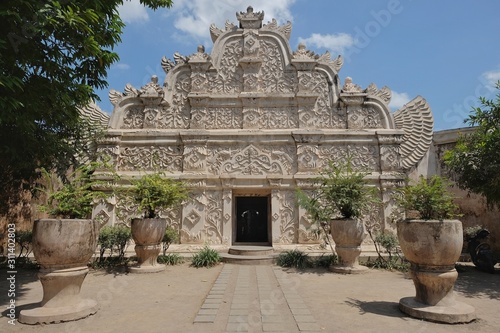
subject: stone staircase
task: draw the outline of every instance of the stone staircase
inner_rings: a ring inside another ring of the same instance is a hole
[[[227,253],[220,253],[223,262],[228,263],[244,265],[271,265],[274,263],[276,255],[274,254],[274,250],[272,246],[231,246]]]

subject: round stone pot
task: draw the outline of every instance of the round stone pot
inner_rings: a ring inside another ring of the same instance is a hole
[[[464,303],[456,301],[453,289],[454,284],[458,276],[455,265],[461,254],[463,239],[462,223],[457,220],[405,220],[397,223],[397,231],[399,243],[404,255],[411,265],[410,272],[416,291],[416,297],[407,297],[400,300],[400,309],[411,316],[418,318],[440,322],[455,323],[470,322],[476,318],[474,308]]]
[[[138,265],[129,268],[129,271],[133,273],[148,273],[159,272],[165,270],[165,265],[161,265],[156,262],[161,249],[161,242],[165,233],[166,227],[166,219],[162,218],[150,219],[143,219],[138,218],[132,219],[131,226],[131,231],[133,239],[135,243],[135,250],[138,260]]]
[[[361,244],[367,235],[364,223],[358,219],[335,219],[330,222],[330,233],[335,243],[335,247],[338,257],[338,264],[330,267],[330,270],[334,272],[348,274],[362,273],[367,271],[367,267],[359,265],[359,256],[361,253]]]
[[[81,286],[88,271],[87,263],[94,253],[97,246],[99,227],[98,221],[87,219],[41,219],[34,222],[32,245],[34,257],[41,268],[38,275],[43,288],[43,298],[39,307],[27,310],[22,310],[19,317],[19,322],[28,324],[53,323],[76,320],[86,317],[97,312],[98,306],[94,300],[80,298]]]

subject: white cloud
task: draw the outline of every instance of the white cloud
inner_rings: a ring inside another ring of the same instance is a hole
[[[248,5],[248,0],[214,0],[210,1],[204,0],[176,0],[170,10],[165,13],[174,17],[174,26],[183,32],[197,39],[209,40],[210,36],[208,27],[213,23],[223,30],[227,19],[237,26],[236,12],[246,12]],[[274,18],[281,24],[292,21],[292,15],[290,9],[295,0],[276,0],[272,1],[266,0],[252,0],[252,6],[255,12],[259,12],[264,11],[264,18],[263,23],[265,24]]]
[[[500,71],[489,71],[482,74],[482,78],[486,81],[487,86],[492,90],[496,87],[496,83],[500,80]]]
[[[122,70],[126,70],[130,69],[130,65],[123,63],[118,63],[113,66],[114,67],[117,69]]]
[[[131,0],[127,1],[124,1],[123,4],[118,7],[118,11],[121,18],[125,23],[144,22],[149,20],[149,16],[146,9],[145,5],[140,4],[139,0]]]
[[[392,95],[390,104],[389,105],[391,109],[396,110],[400,109],[403,106],[410,101],[410,97],[409,97],[408,93],[402,92],[404,93],[399,93],[395,91],[392,91]]]
[[[354,45],[356,40],[350,35],[345,33],[331,34],[322,35],[317,33],[313,33],[310,37],[306,38],[299,38],[299,42],[303,43],[309,48],[313,47],[320,48],[324,48],[331,51],[334,54],[343,54],[345,49]]]

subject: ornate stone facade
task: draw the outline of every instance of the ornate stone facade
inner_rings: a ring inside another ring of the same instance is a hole
[[[275,20],[263,25],[264,12],[255,12],[250,8],[237,14],[238,26],[228,22],[223,30],[211,25],[210,32],[214,45],[209,55],[201,45],[191,56],[174,55],[173,60],[164,57],[160,63],[166,74],[162,87],[154,75],[150,83],[139,89],[127,85],[123,93],[112,90],[109,95],[114,107],[107,134],[98,149],[109,157],[123,178],[140,175],[155,170],[161,170],[169,176],[186,180],[192,189],[192,199],[176,212],[169,212],[169,222],[180,230],[182,243],[232,244],[253,242],[271,244],[314,243],[319,241],[317,231],[303,210],[297,206],[295,194],[296,188],[311,189],[311,181],[330,159],[343,160],[349,155],[357,168],[371,171],[370,185],[381,187],[386,208],[377,215],[384,226],[391,204],[387,194],[424,155],[432,138],[432,116],[429,105],[419,96],[393,115],[388,106],[391,95],[389,88],[378,89],[374,84],[363,90],[348,77],[342,87],[338,74],[344,62],[340,56],[332,60],[329,52],[318,56],[301,44],[293,53],[289,44],[291,23],[279,27]],[[252,204],[261,205],[259,199],[253,200],[249,198],[265,198],[266,221],[255,238],[243,238],[245,220],[252,211]],[[109,217],[110,223],[126,222],[134,208],[118,202],[111,202],[97,206],[94,215]]]

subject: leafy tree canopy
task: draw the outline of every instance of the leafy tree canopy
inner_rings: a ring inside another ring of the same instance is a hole
[[[473,133],[460,138],[455,148],[446,152],[444,159],[459,187],[484,196],[490,208],[494,206],[500,207],[500,94],[497,94],[495,100],[488,100],[482,96],[480,99],[481,106],[472,109],[471,113],[465,122],[472,126],[478,126]],[[496,86],[500,91],[500,80]]]
[[[107,86],[106,77],[107,71],[120,57],[112,50],[119,42],[124,25],[116,10],[124,1],[118,0],[1,0],[0,5],[0,187],[0,212],[4,212],[10,205],[15,203],[21,188],[31,189],[38,178],[40,168],[54,169],[64,172],[80,150],[86,148],[85,132],[88,128],[79,115],[79,109],[98,97],[93,91]],[[172,0],[139,0],[142,4],[154,10],[172,5]]]

